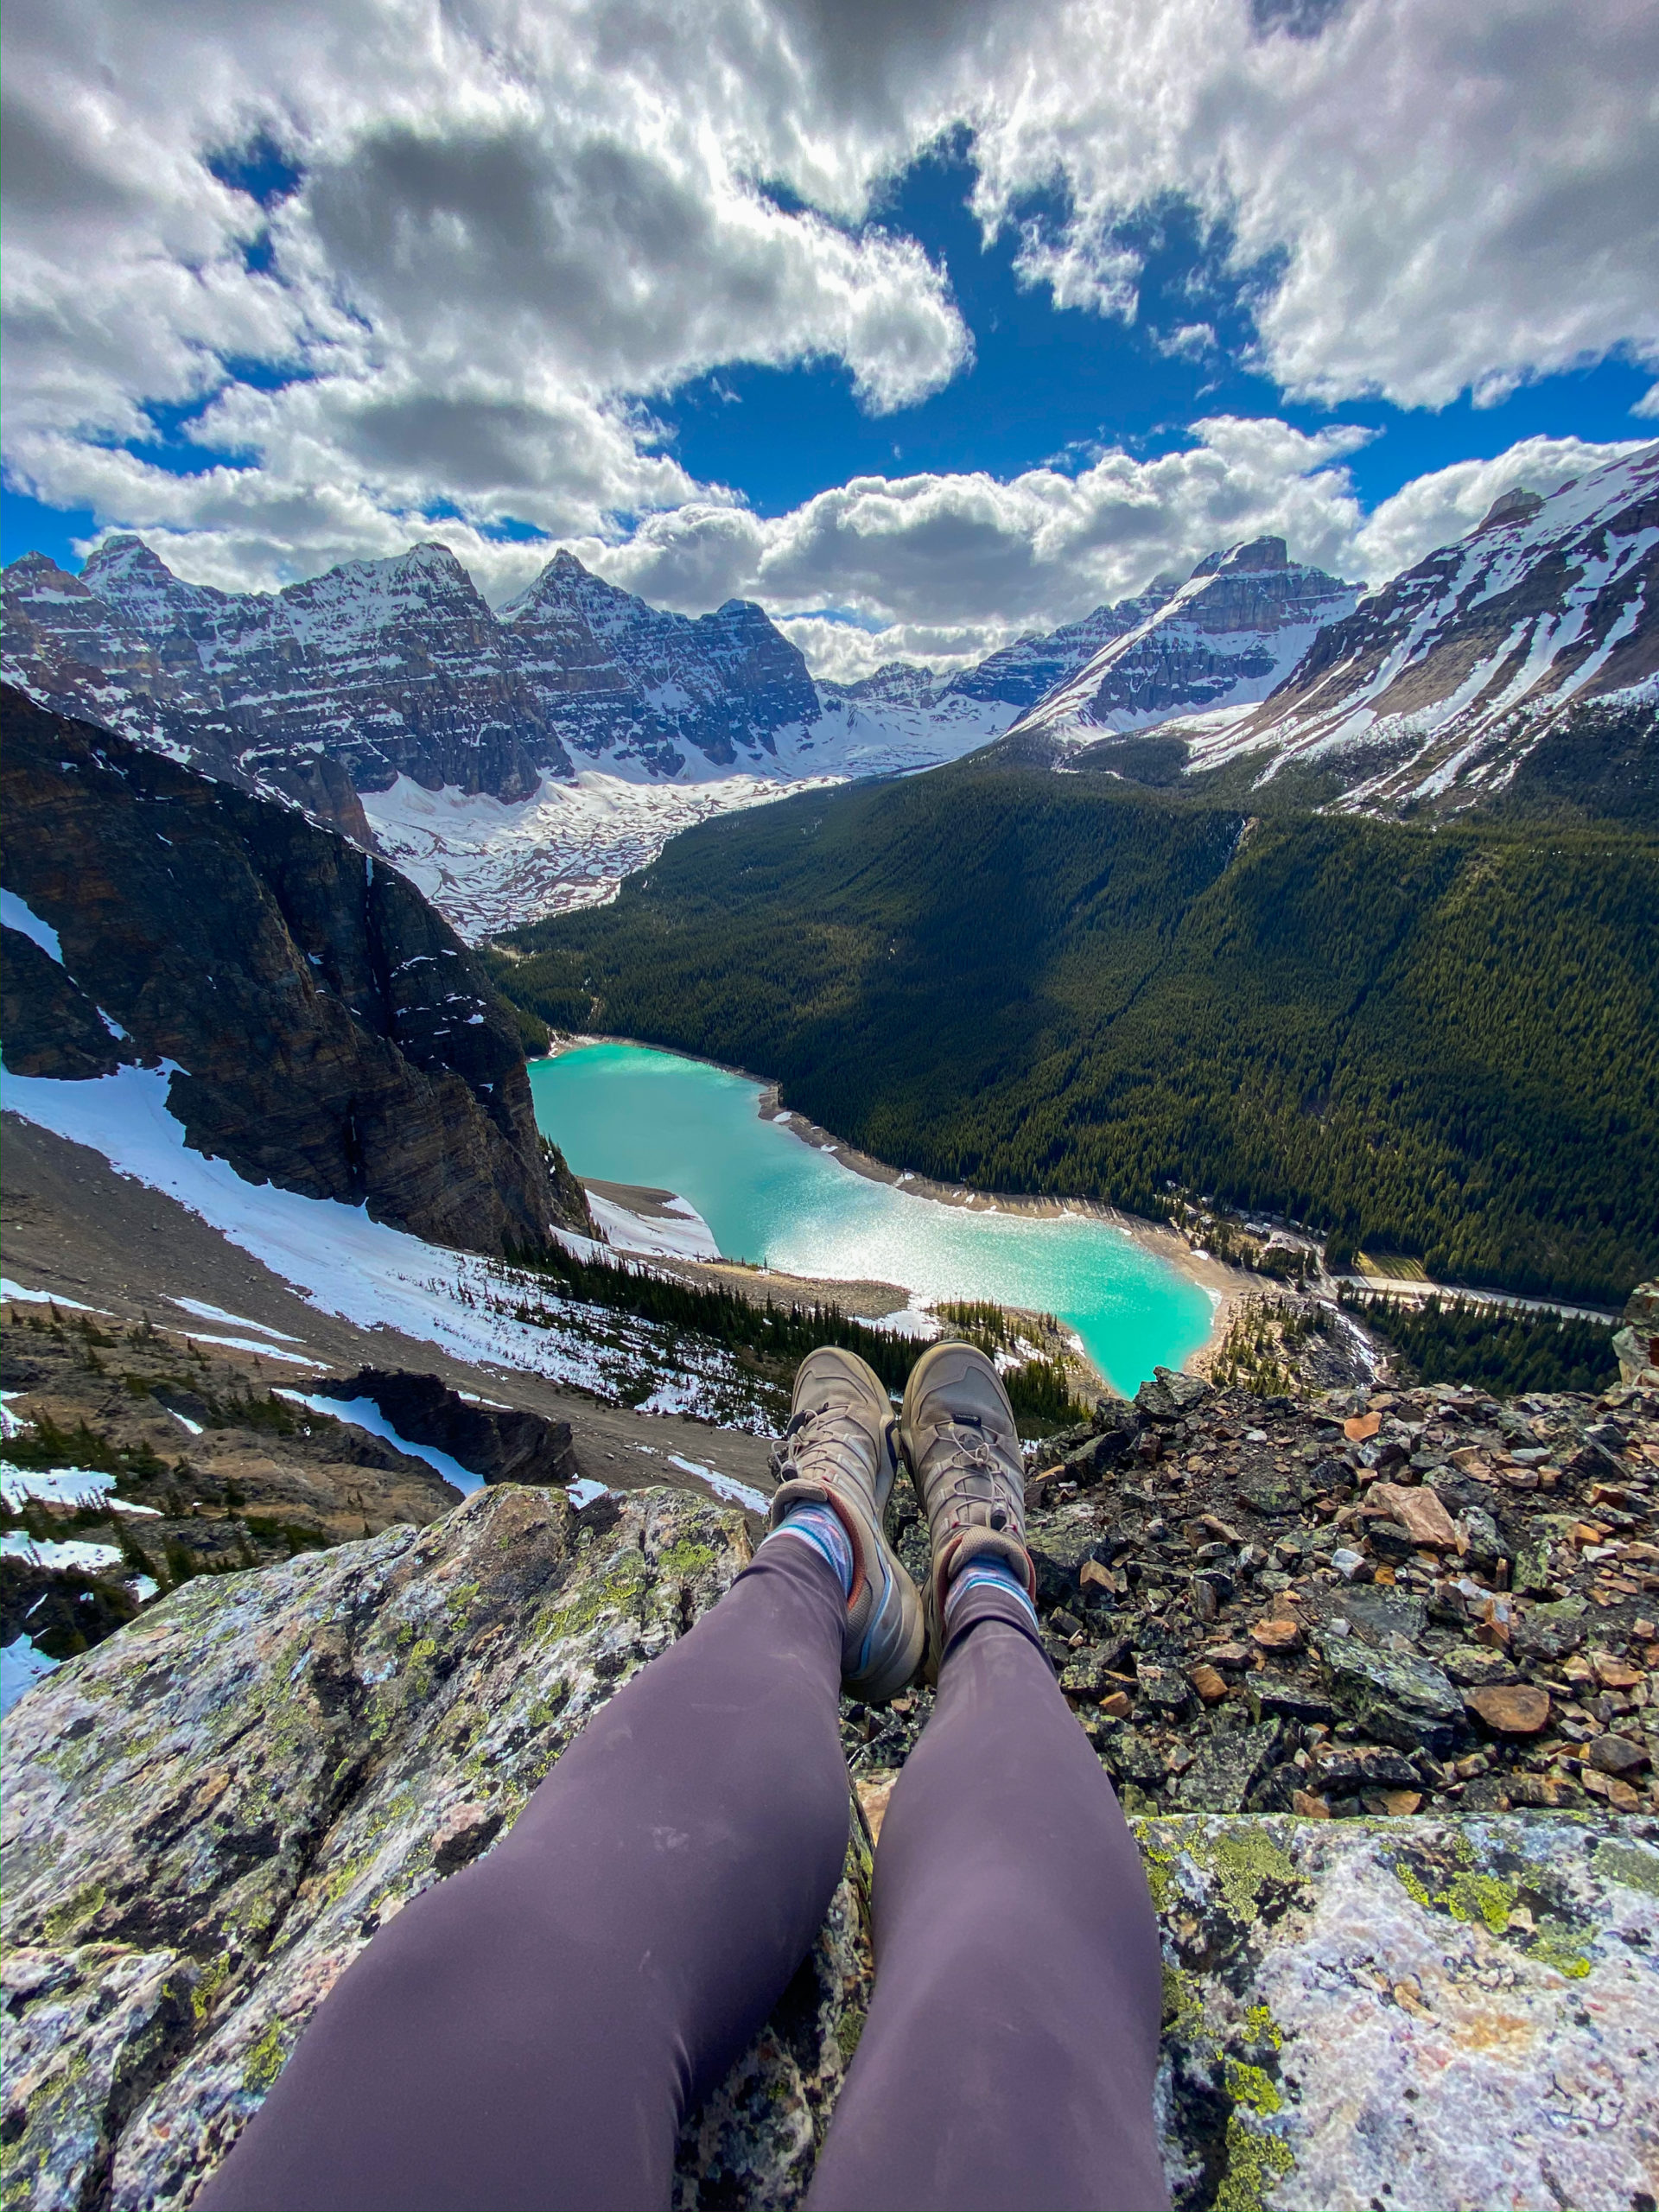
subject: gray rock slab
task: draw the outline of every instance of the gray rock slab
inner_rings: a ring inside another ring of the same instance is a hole
[[[197,1580],[31,1691],[8,1718],[1,1824],[6,1948],[3,2203],[63,2212],[187,2205],[274,2081],[314,2006],[375,1929],[416,1893],[490,1847],[573,1735],[615,1688],[719,1596],[749,1555],[741,1516],[677,1491],[640,1491],[575,1513],[561,1493],[506,1486],[479,1493],[441,1521],[247,1574]],[[1200,1814],[1135,1822],[1162,1929],[1167,1973],[1158,2113],[1179,2209],[1622,2206],[1656,2192],[1659,2131],[1648,2088],[1659,2042],[1659,1822],[1545,1815],[1334,1823]],[[675,2212],[793,2207],[804,2193],[869,1999],[869,1834],[855,1810],[842,1879],[805,1970],[753,2046],[685,2128]]]

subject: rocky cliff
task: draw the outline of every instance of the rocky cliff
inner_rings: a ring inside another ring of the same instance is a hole
[[[713,768],[753,764],[754,756],[775,757],[779,732],[817,721],[821,704],[803,658],[753,603],[732,600],[711,613],[694,619],[656,608],[593,575],[569,552],[560,552],[526,592],[502,610],[505,645],[532,692],[572,746],[585,755],[638,763],[664,777],[678,775],[693,751]]]
[[[1116,641],[1141,628],[1166,606],[1178,588],[1177,579],[1159,579],[1142,594],[1096,608],[1078,622],[1047,633],[1027,636],[993,654],[977,666],[954,677],[943,689],[950,694],[981,700],[1003,702],[1023,715],[1058,687],[1068,683]]]
[[[741,1518],[677,1492],[602,1497],[578,1513],[557,1493],[507,1487],[479,1494],[439,1522],[232,1578],[193,1582],[33,1690],[14,1711],[4,1747],[5,2198],[54,2212],[185,2203],[263,2099],[314,2006],[373,1931],[412,1895],[486,1852],[585,1719],[721,1592],[749,1554]],[[1641,2204],[1653,2191],[1659,2147],[1643,2083],[1659,2025],[1659,1830],[1653,1821],[1535,1816],[1328,1821],[1198,1815],[1137,1821],[1166,1947],[1164,2051],[1156,2109],[1179,2212],[1211,2208]],[[869,1998],[869,1825],[853,1807],[844,1875],[813,1952],[760,2036],[683,2134],[676,2205],[780,2209],[800,2202]]]
[[[22,903],[3,935],[3,1037],[13,1073],[85,1081],[134,1061],[171,1067],[168,1105],[194,1149],[225,1157],[245,1179],[367,1207],[374,1217],[437,1241],[487,1252],[543,1242],[556,1220],[586,1224],[585,1203],[557,1158],[549,1162],[536,1129],[518,1024],[459,938],[401,876],[295,812],[209,782],[143,747],[57,715],[7,689],[0,695],[6,893]]]
[[[1208,556],[1179,591],[1155,599],[1144,618],[1107,643],[1070,678],[1056,686],[1015,728],[1016,737],[1069,743],[1151,728],[1174,716],[1262,700],[1298,665],[1324,628],[1351,612],[1359,588],[1288,558],[1285,540],[1268,537]]]
[[[42,702],[101,723],[256,791],[284,797],[369,841],[342,790],[319,779],[319,761],[343,769],[347,789],[378,792],[403,776],[429,791],[446,787],[513,803],[531,798],[545,775],[569,778],[574,753],[673,777],[691,763],[702,775],[749,756],[771,759],[779,730],[816,721],[821,703],[801,657],[753,604],[735,601],[697,620],[658,610],[594,577],[565,552],[498,619],[447,547],[422,543],[392,561],[351,563],[272,594],[235,594],[182,582],[137,537],[106,539],[75,577],[35,553],[5,570],[3,672]]]

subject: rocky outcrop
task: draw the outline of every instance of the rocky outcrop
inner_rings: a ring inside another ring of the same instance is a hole
[[[1528,1808],[1659,1814],[1659,1391],[1497,1402],[1462,1388],[1338,1389],[1308,1400],[1211,1389],[1198,1377],[1160,1370],[1131,1403],[1103,1399],[1092,1425],[1038,1446],[1027,1497],[1046,1643],[1061,1682],[1128,1807],[1140,1814],[1280,1812],[1338,1820]],[[931,1711],[922,1689],[878,1712],[850,1716],[844,1740],[855,1774],[900,1766]],[[899,1551],[914,1575],[925,1572],[925,1533],[902,1491],[895,1499]]]
[[[1622,1315],[1623,1327],[1614,1335],[1613,1344],[1620,1366],[1621,1379],[1627,1384],[1640,1383],[1649,1389],[1659,1386],[1659,1283],[1641,1284],[1633,1291]]]
[[[448,1389],[435,1376],[364,1367],[351,1377],[328,1380],[318,1386],[318,1395],[343,1402],[370,1400],[402,1438],[442,1451],[488,1484],[508,1482],[539,1485],[569,1483],[579,1476],[570,1426],[529,1411],[486,1403]]]
[[[381,1922],[490,1847],[588,1716],[721,1592],[749,1554],[741,1517],[675,1492],[603,1497],[578,1513],[558,1494],[508,1486],[480,1492],[438,1522],[230,1579],[194,1582],[30,1692],[12,1713],[4,1750],[5,2190],[47,2212],[185,2203],[259,2104],[315,2005]],[[1408,2204],[1630,2204],[1652,2190],[1656,2146],[1643,2082],[1659,2023],[1659,1829],[1652,1823],[1525,1817],[1338,1822],[1195,1815],[1136,1822],[1164,1937],[1166,1993],[1157,2111],[1179,2212]],[[785,2210],[801,2200],[869,1997],[868,1829],[850,1808],[848,1862],[823,1930],[779,2012],[683,2133],[676,2205]]]
[[[175,1313],[172,1325],[115,1329],[92,1314],[20,1302],[7,1306],[0,1344],[0,1383],[8,1402],[0,1521],[30,1541],[22,1557],[0,1560],[0,1588],[16,1599],[0,1607],[0,1646],[26,1632],[39,1652],[60,1661],[96,1642],[134,1608],[121,1604],[139,1574],[164,1589],[193,1575],[271,1563],[300,1550],[360,1538],[400,1523],[426,1524],[460,1502],[461,1493],[429,1465],[353,1422],[319,1410],[321,1391],[345,1386],[314,1381],[289,1339],[275,1341],[265,1353],[221,1348],[219,1330]],[[22,1601],[24,1591],[56,1587],[66,1573],[93,1596],[53,1626]],[[60,1566],[66,1543],[78,1565]]]
[[[588,1227],[560,1198],[535,1124],[518,1026],[470,952],[404,879],[296,813],[217,785],[118,736],[49,714],[8,690],[3,692],[4,883],[33,916],[35,934],[4,931],[5,1048],[12,1071],[70,1078],[99,1076],[124,1063],[171,1064],[168,1103],[194,1148],[226,1158],[247,1179],[367,1207],[374,1217],[440,1242],[494,1253],[543,1243],[560,1215]]]

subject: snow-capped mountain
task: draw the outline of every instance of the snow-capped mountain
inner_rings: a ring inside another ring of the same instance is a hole
[[[1080,621],[1046,634],[1031,633],[993,654],[973,669],[953,677],[943,688],[943,695],[1006,704],[1021,715],[1076,676],[1114,642],[1139,629],[1162,609],[1179,587],[1179,577],[1157,579],[1144,594],[1095,610]]]
[[[544,771],[571,772],[563,746],[502,643],[500,625],[448,548],[422,543],[393,561],[352,563],[274,594],[232,594],[181,582],[139,538],[113,537],[97,549],[76,578],[35,554],[6,569],[3,672],[46,705],[88,716],[245,787],[286,786],[294,766],[321,756],[339,763],[359,791],[385,787],[397,775],[512,799],[529,797]]]
[[[938,694],[929,671],[884,688],[817,685],[798,652],[753,604],[735,600],[698,619],[653,608],[559,553],[526,592],[496,615],[447,547],[421,543],[393,561],[352,563],[275,594],[232,594],[180,581],[141,539],[121,536],[99,546],[78,577],[34,553],[6,569],[0,671],[41,704],[88,718],[245,789],[297,805],[401,864],[456,925],[474,935],[607,894],[675,832],[713,811],[753,804],[805,781],[901,772],[937,765],[994,739],[1018,711],[1007,702]]]
[[[1058,686],[1009,734],[1012,746],[1063,765],[1168,781],[1217,777],[1256,791],[1270,785],[1344,808],[1389,814],[1418,804],[1454,809],[1496,800],[1516,781],[1547,776],[1553,791],[1570,798],[1595,784],[1598,806],[1620,806],[1619,779],[1652,778],[1659,744],[1659,444],[1543,495],[1517,489],[1499,500],[1476,529],[1346,607],[1333,606],[1289,667],[1282,650],[1297,634],[1288,624],[1262,648],[1278,658],[1280,674],[1217,693],[1195,713],[1158,685],[1161,632],[1181,622],[1205,572],[1224,575],[1250,547],[1202,569],[1141,632],[1109,647],[1071,683]],[[1143,741],[1155,729],[1155,758]]]
[[[503,609],[500,626],[505,658],[519,671],[542,712],[575,752],[629,764],[671,779],[682,773],[693,750],[713,769],[730,770],[742,756],[777,756],[779,734],[816,722],[821,703],[803,657],[753,602],[731,600],[712,613],[695,618],[658,609],[591,574],[569,552],[560,552],[525,592]]]
[[[1206,556],[1179,590],[1159,595],[1142,619],[1109,640],[1070,677],[1057,683],[1015,726],[1020,732],[1071,742],[1148,728],[1179,714],[1262,700],[1298,665],[1322,629],[1352,611],[1362,588],[1289,560],[1285,540],[1269,536]]]
[[[1255,711],[1183,725],[1191,771],[1202,772],[1261,754],[1258,784],[1299,765],[1335,778],[1346,806],[1387,812],[1415,802],[1461,807],[1503,792],[1543,741],[1563,733],[1595,702],[1628,709],[1652,733],[1659,725],[1659,444],[1551,493],[1513,492],[1497,503],[1477,529],[1367,596],[1349,617],[1324,629],[1289,677]]]

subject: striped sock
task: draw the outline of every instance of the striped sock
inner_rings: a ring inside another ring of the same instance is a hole
[[[1033,1630],[1038,1626],[1036,1611],[1025,1584],[1010,1564],[1000,1557],[982,1555],[971,1560],[951,1579],[944,1601],[944,1623],[948,1633],[954,1616],[970,1588],[995,1589],[1014,1598],[1029,1618]]]
[[[828,1504],[808,1501],[792,1506],[766,1541],[789,1535],[809,1545],[828,1561],[840,1579],[844,1597],[851,1598],[855,1565],[850,1541],[838,1516]]]

